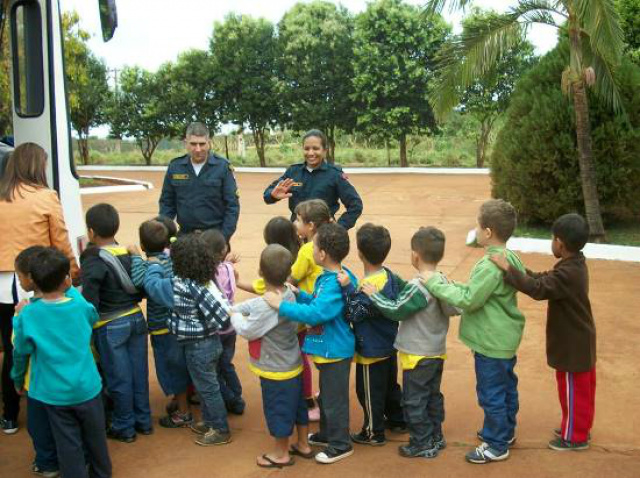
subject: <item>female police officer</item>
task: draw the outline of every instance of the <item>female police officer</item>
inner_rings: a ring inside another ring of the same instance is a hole
[[[289,198],[289,208],[292,214],[292,221],[295,220],[294,210],[298,203],[311,199],[321,199],[326,202],[333,215],[338,211],[340,199],[347,211],[336,221],[347,229],[352,228],[361,214],[363,207],[361,198],[353,186],[339,167],[325,161],[327,150],[327,138],[320,130],[311,130],[303,136],[304,162],[290,166],[281,177],[269,185],[264,192],[264,201],[268,204],[272,204],[284,198]]]

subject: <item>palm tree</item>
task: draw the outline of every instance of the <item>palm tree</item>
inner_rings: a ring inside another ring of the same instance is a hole
[[[623,50],[623,34],[613,0],[519,0],[505,14],[469,29],[452,41],[442,52],[437,84],[433,96],[433,107],[437,116],[442,117],[458,104],[460,91],[464,91],[479,77],[490,71],[493,65],[511,48],[525,37],[529,27],[533,24],[550,25],[567,33],[570,45],[570,62],[561,78],[563,91],[571,97],[574,105],[581,182],[587,219],[590,227],[592,240],[602,242],[606,239],[598,196],[590,129],[587,91],[587,87],[593,87],[595,94],[616,112],[621,113],[623,109],[615,77],[615,71],[620,62]],[[448,2],[451,11],[464,9],[473,0],[429,0],[426,7],[428,11],[440,13]]]

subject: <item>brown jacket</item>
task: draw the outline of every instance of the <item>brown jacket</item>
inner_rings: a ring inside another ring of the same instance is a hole
[[[589,280],[588,271],[584,255],[580,253],[556,263],[552,271],[537,273],[527,270],[527,275],[511,267],[505,275],[505,281],[518,290],[537,300],[548,300],[546,335],[547,360],[550,367],[560,371],[577,373],[590,371],[596,364],[596,330],[588,296]]]
[[[61,204],[56,191],[46,188],[37,188],[21,186],[11,202],[0,200],[0,272],[14,271],[14,262],[17,255],[25,248],[36,245],[55,247],[64,253],[71,261],[71,274],[74,279],[78,274],[78,266],[69,241],[68,233],[63,216]]]

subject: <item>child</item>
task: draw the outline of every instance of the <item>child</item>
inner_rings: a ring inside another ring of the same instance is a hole
[[[142,295],[130,280],[132,258],[126,248],[118,245],[115,238],[119,228],[119,215],[115,208],[108,204],[103,203],[92,206],[85,214],[89,240],[93,244],[81,256],[82,295],[99,311],[100,319],[94,326],[94,343],[100,359],[100,364],[105,375],[106,388],[114,404],[111,426],[107,432],[108,438],[127,443],[135,442],[136,433],[147,435],[153,433],[149,401],[147,325],[139,305]]]
[[[171,246],[171,255],[174,271],[173,279],[165,278],[162,268],[159,264],[150,264],[143,284],[150,298],[173,310],[169,321],[169,332],[174,334],[183,351],[189,374],[201,401],[202,421],[191,425],[191,429],[198,434],[195,443],[202,446],[222,445],[231,442],[231,435],[227,420],[227,416],[216,373],[217,363],[222,352],[222,346],[217,332],[229,326],[229,305],[217,287],[211,280],[217,267],[213,255],[199,234],[187,234],[178,238]]]
[[[584,218],[577,214],[566,214],[557,219],[553,225],[552,253],[560,260],[550,272],[535,273],[528,270],[524,273],[513,267],[502,255],[492,256],[492,260],[505,272],[505,282],[536,300],[548,300],[547,325],[547,363],[555,370],[562,413],[561,427],[553,432],[558,436],[548,444],[552,450],[583,450],[589,448],[589,438],[595,411],[595,392],[596,332],[588,294],[589,276],[585,258],[581,251],[589,238],[589,227]]]
[[[225,329],[220,331],[219,334],[223,349],[218,365],[218,380],[227,411],[236,415],[243,415],[246,405],[242,395],[242,386],[233,363],[236,341],[236,330],[230,325]],[[230,305],[234,303],[236,284],[233,264],[225,259],[228,253],[228,245],[224,236],[218,229],[210,229],[202,233],[202,237],[214,256],[214,262],[218,264],[214,279],[218,287],[227,299]]]
[[[398,352],[403,371],[403,408],[410,436],[409,444],[398,447],[400,455],[407,458],[417,457],[434,458],[446,445],[442,428],[445,415],[444,406],[444,397],[441,391],[441,383],[446,352],[446,338],[449,326],[449,317],[460,312],[432,298],[424,288],[418,277],[406,283],[400,280],[400,290],[395,300],[376,292],[375,286],[370,283],[363,285],[363,292],[369,295],[375,306],[388,318],[401,322],[394,345]],[[420,274],[435,270],[444,253],[445,235],[435,227],[422,227],[411,238],[411,264]]]
[[[176,408],[158,421],[161,426],[167,428],[178,428],[190,426],[192,422],[192,418],[187,401],[187,391],[190,381],[183,352],[174,335],[169,333],[168,322],[172,311],[151,298],[147,299],[147,318],[158,381],[165,395],[175,397]],[[162,267],[164,278],[173,278],[173,272],[171,257],[164,251],[169,243],[169,232],[166,226],[156,219],[143,222],[139,228],[139,237],[141,246],[148,258],[155,258]],[[135,246],[129,248],[132,258],[132,281],[136,287],[143,288],[145,275],[149,264],[141,258],[139,250]]]
[[[75,292],[65,293],[71,286],[69,259],[51,247],[34,255],[32,261],[38,266],[31,268],[31,276],[42,297],[24,307],[18,316],[14,318],[15,348],[18,355],[31,357],[29,397],[44,404],[55,442],[61,472],[64,477],[110,477],[112,472],[105,434],[105,419],[101,396],[102,385],[90,346],[93,325],[99,318],[95,308]],[[14,369],[12,376],[17,390],[22,391],[24,386],[24,375]]]
[[[476,235],[478,244],[485,248],[485,256],[474,266],[468,283],[446,283],[436,271],[423,274],[427,289],[434,296],[462,310],[462,317],[458,336],[474,353],[478,401],[485,415],[483,428],[477,434],[482,444],[466,455],[466,460],[471,463],[481,464],[505,460],[509,457],[509,448],[515,441],[515,430],[518,407],[517,377],[514,371],[517,359],[516,353],[522,337],[525,322],[523,314],[518,309],[515,289],[503,282],[501,270],[489,259],[491,255],[504,253],[509,263],[515,268],[524,272],[524,267],[516,254],[506,249],[506,243],[516,227],[516,212],[511,204],[502,200],[489,200],[481,206],[477,220]]]
[[[297,337],[297,325],[284,319],[261,298],[256,298],[235,306],[231,320],[236,331],[249,340],[250,368],[260,378],[263,400],[263,408],[269,431],[275,440],[274,452],[257,457],[258,466],[266,468],[279,468],[292,465],[294,462],[289,453],[308,458],[314,457],[308,442],[308,414],[303,395],[302,377],[303,365]],[[260,275],[265,281],[267,290],[281,295],[284,302],[295,302],[295,296],[285,285],[291,270],[292,254],[282,246],[274,244],[266,247],[260,258]],[[298,440],[289,450],[289,439],[293,431],[296,424]]]
[[[352,324],[356,340],[356,353],[354,357],[356,364],[356,392],[365,417],[361,432],[352,435],[352,440],[357,443],[377,446],[386,444],[385,431],[385,413],[387,417],[387,422],[399,427],[405,426],[401,402],[402,392],[397,382],[397,357],[394,343],[398,329],[397,322],[384,318],[365,293],[356,290],[350,283],[347,274],[341,272],[338,277],[346,297],[347,318]],[[358,255],[364,266],[364,277],[360,284],[371,284],[383,293],[388,299],[395,299],[398,293],[398,280],[383,264],[391,248],[391,236],[386,228],[368,223],[358,229],[356,236]]]
[[[282,295],[271,292],[265,294],[264,299],[283,316],[291,320],[304,323],[311,326],[304,341],[303,351],[312,357],[320,373],[320,431],[308,437],[311,445],[326,446],[325,450],[316,455],[316,461],[327,464],[336,462],[353,454],[349,431],[349,386],[350,364],[354,351],[354,337],[349,325],[344,317],[344,303],[337,275],[342,268],[341,263],[349,251],[349,237],[347,232],[342,226],[333,223],[320,226],[313,240],[313,256],[315,263],[323,267],[323,272],[315,282],[313,295],[298,290],[297,303],[283,302]],[[356,282],[355,277],[347,271],[352,282]]]

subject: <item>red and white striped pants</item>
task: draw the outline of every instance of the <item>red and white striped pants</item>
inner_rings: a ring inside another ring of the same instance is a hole
[[[565,441],[580,443],[588,441],[589,434],[593,424],[595,411],[596,376],[595,367],[587,372],[577,373],[556,371],[559,398],[562,411],[561,436]]]

